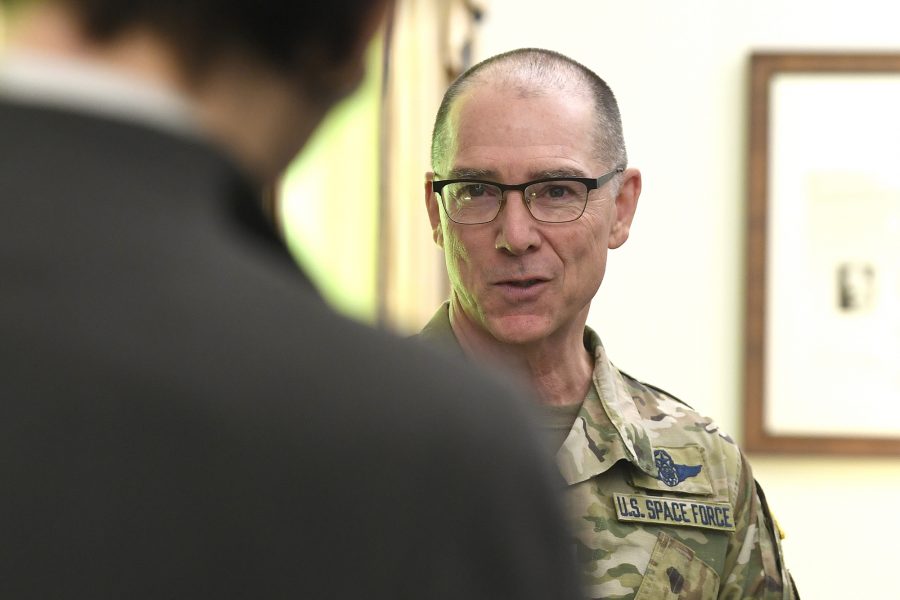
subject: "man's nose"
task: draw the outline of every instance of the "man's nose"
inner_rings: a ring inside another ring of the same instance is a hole
[[[525,204],[523,192],[517,191],[510,191],[506,193],[504,205],[496,219],[498,229],[495,248],[513,255],[521,255],[540,247],[541,239],[537,226],[540,224],[533,218]]]

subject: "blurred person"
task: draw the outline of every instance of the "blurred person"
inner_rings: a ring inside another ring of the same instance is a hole
[[[336,100],[354,88],[363,73],[363,52],[390,4],[363,0],[310,3],[282,0],[61,0],[24,6],[0,71],[0,473],[4,488],[0,505],[0,596],[7,598],[572,598],[577,584],[557,500],[558,475],[537,450],[517,391],[449,358],[339,318],[329,310],[291,260],[261,210],[257,190],[271,184]],[[352,170],[339,184],[354,194]]]
[[[425,199],[435,242],[443,249],[450,280],[450,296],[420,335],[453,348],[458,353],[517,370],[539,393],[543,429],[567,485],[567,506],[588,597],[628,599],[794,598],[796,593],[782,560],[779,537],[748,463],[734,442],[713,423],[670,394],[623,373],[612,364],[597,334],[586,325],[590,304],[603,279],[608,251],[626,242],[641,190],[641,172],[628,167],[619,111],[612,91],[595,73],[565,56],[542,49],[522,49],[498,55],[472,67],[448,88],[436,118],[432,144],[432,171],[426,175]]]

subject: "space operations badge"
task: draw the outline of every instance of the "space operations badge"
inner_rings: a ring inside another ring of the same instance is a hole
[[[675,498],[629,494],[613,493],[616,514],[619,521],[650,523],[658,525],[683,526],[726,531],[735,531],[732,505],[727,503],[698,501],[681,497]]]

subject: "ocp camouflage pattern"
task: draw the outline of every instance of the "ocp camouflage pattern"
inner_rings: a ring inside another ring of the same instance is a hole
[[[584,345],[593,350],[595,361],[593,384],[570,432],[555,458],[568,485],[565,501],[572,520],[577,557],[584,570],[587,597],[630,600],[770,599],[786,600],[798,597],[783,562],[780,540],[747,461],[732,440],[711,421],[668,394],[641,383],[612,366],[596,333],[586,328]]]
[[[669,394],[635,380],[612,365],[596,333],[586,327],[584,341],[595,357],[593,383],[570,432],[555,458],[568,487],[564,499],[573,527],[575,552],[584,572],[586,598],[614,600],[794,600],[799,598],[783,562],[780,540],[761,491],[745,458],[731,438],[721,432],[715,424]],[[449,323],[448,306],[445,302],[419,336],[463,354]]]

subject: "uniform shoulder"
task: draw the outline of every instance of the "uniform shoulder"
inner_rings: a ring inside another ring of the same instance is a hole
[[[719,438],[731,445],[735,444],[733,438],[720,429],[715,420],[697,411],[689,404],[677,396],[659,387],[639,380],[624,371],[618,371],[629,389],[637,409],[644,421],[655,425],[654,429],[663,432],[670,430],[697,438],[712,436]]]
[[[619,372],[627,383],[633,388],[645,390],[652,395],[665,397],[683,405],[692,411],[693,409],[689,404],[673,394],[657,386],[641,381],[624,371],[619,370]]]

